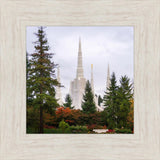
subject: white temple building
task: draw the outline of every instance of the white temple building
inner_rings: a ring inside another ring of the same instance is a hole
[[[85,78],[83,72],[82,52],[81,45],[81,40],[79,37],[79,41],[78,56],[77,63],[76,78],[74,80],[70,82],[70,89],[69,93],[72,99],[72,104],[74,107],[74,109],[82,109],[81,105],[83,97],[83,96],[85,89],[87,80]],[[96,106],[96,110],[99,111],[103,111],[105,107],[102,102],[100,106],[98,104],[98,96],[96,96],[94,89],[94,85],[93,68],[93,64],[91,64],[91,77],[90,81],[93,95],[94,95],[94,101]],[[61,86],[57,86],[56,89],[56,99],[58,99],[58,102],[62,107],[63,105],[61,90]],[[110,85],[110,76],[109,63],[108,65],[107,78],[106,86],[106,90],[107,92]],[[60,78],[60,68],[58,65],[57,72],[57,79],[59,83],[61,83]]]
[[[86,83],[86,79],[84,77],[83,71],[82,54],[81,44],[81,40],[79,38],[79,47],[78,52],[77,69],[76,77],[72,82],[71,80],[70,87],[70,93],[72,100],[73,106],[75,106],[75,109],[82,109],[81,106],[82,101],[84,92],[85,90]],[[103,111],[103,107],[99,106],[98,105],[98,97],[95,96],[94,88],[93,71],[93,63],[91,66],[91,82],[90,80],[91,84],[92,90],[94,97],[94,99],[96,106],[97,111]]]
[[[56,88],[56,96],[55,96],[57,100],[58,98],[58,101],[56,101],[60,104],[58,105],[63,105],[62,97],[61,92],[61,88],[62,87],[58,86]],[[60,68],[58,65],[57,72],[57,80],[60,84],[61,83],[60,80]]]

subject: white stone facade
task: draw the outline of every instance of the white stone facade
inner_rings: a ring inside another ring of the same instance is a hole
[[[73,104],[74,107],[75,105],[75,109],[82,109],[81,106],[82,101],[85,88],[86,84],[86,79],[84,78],[76,78],[71,82],[70,87],[70,94],[72,98]]]

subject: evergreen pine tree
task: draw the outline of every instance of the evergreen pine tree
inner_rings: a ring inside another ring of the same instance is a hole
[[[109,87],[107,92],[105,92],[104,99],[104,106],[106,106],[105,110],[107,114],[107,121],[109,126],[107,127],[112,128],[118,127],[117,126],[117,115],[118,111],[117,100],[117,89],[118,87],[116,83],[116,77],[114,71],[111,76],[111,80],[110,87]]]
[[[28,78],[27,83],[29,87],[27,89],[29,90],[27,91],[28,95],[26,96],[30,96],[34,97],[32,106],[33,105],[34,107],[39,109],[40,119],[39,133],[43,133],[43,111],[47,111],[48,112],[53,113],[58,104],[57,105],[57,101],[55,98],[55,86],[60,85],[55,77],[55,69],[56,65],[51,61],[53,54],[48,52],[49,50],[48,40],[47,40],[45,32],[43,27],[39,27],[37,33],[35,33],[37,40],[35,43],[35,53],[31,53],[30,66],[31,66],[29,70],[28,71]]]
[[[69,94],[67,94],[65,98],[65,102],[64,105],[63,103],[64,107],[69,107],[71,109],[75,108],[73,107],[72,106],[72,100]]]
[[[85,92],[83,96],[82,104],[82,108],[85,113],[94,113],[96,110],[96,106],[94,100],[94,94],[93,96],[91,85],[89,81],[86,82]]]
[[[118,124],[119,128],[123,127],[127,127],[127,118],[130,111],[131,102],[132,96],[133,98],[132,89],[132,84],[130,84],[130,79],[125,75],[126,76],[122,76],[120,80],[120,87],[118,88],[117,95],[117,103],[119,107],[118,118]]]

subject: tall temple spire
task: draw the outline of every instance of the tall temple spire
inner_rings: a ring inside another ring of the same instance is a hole
[[[93,74],[93,64],[91,64],[91,86],[93,94],[94,96],[94,87]]]
[[[81,49],[81,38],[79,36],[79,52],[83,51]]]
[[[63,104],[62,99],[60,86],[57,86],[56,89],[56,99],[58,99],[58,102],[61,106]],[[57,72],[57,80],[60,84],[60,67],[58,65]]]
[[[109,63],[108,65],[107,78],[106,90],[108,90],[108,89],[110,85],[110,74]]]
[[[81,40],[79,37],[79,43],[78,56],[77,69],[77,73],[76,78],[84,78],[83,73],[83,69],[82,56],[81,44]]]

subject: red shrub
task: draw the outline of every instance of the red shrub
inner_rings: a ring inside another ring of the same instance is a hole
[[[108,129],[107,133],[115,133],[115,130],[113,129]]]

